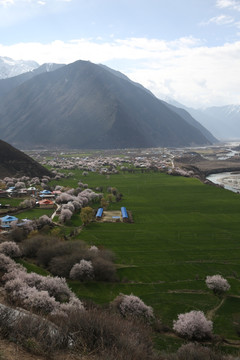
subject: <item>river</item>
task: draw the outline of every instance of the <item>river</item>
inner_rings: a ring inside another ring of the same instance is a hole
[[[237,193],[240,192],[240,171],[239,173],[233,172],[223,172],[225,173],[212,174],[208,176],[207,177],[208,180],[215,184],[217,184],[221,185],[226,189]]]

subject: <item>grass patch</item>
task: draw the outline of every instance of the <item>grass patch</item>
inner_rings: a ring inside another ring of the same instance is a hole
[[[49,275],[49,272],[46,270],[40,267],[35,264],[31,263],[28,261],[21,259],[20,259],[16,261],[16,262],[22,265],[26,268],[28,273],[33,272],[43,276],[45,276]]]

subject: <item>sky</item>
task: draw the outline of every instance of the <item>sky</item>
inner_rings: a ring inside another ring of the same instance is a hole
[[[0,56],[6,56],[16,60],[34,60],[41,64],[48,62],[69,64],[77,60],[88,60],[97,64],[101,63],[122,72],[132,80],[140,83],[161,99],[172,98],[185,105],[194,108],[232,104],[240,104],[240,0],[0,0]]]

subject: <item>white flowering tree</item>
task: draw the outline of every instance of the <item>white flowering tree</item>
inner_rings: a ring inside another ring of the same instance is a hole
[[[220,275],[214,275],[212,276],[207,276],[205,281],[208,288],[212,290],[215,295],[219,295],[218,296],[223,294],[230,289],[230,286],[227,280]]]
[[[82,259],[80,262],[80,263],[75,264],[72,268],[69,275],[71,279],[79,280],[82,281],[86,280],[90,280],[94,278],[94,269],[91,261],[89,261]]]
[[[69,209],[62,209],[62,210],[59,217],[59,221],[62,223],[66,222],[66,221],[70,220],[73,214]]]
[[[132,294],[128,295],[121,294],[113,301],[113,305],[117,306],[118,310],[120,311],[121,315],[125,317],[130,316],[141,318],[144,318],[148,320],[152,319],[154,316],[152,307],[148,306],[138,297]]]
[[[20,257],[22,255],[19,246],[14,242],[8,241],[6,241],[0,244],[0,253],[1,253],[12,258]]]
[[[178,315],[178,319],[177,320],[173,322],[173,330],[181,336],[192,340],[203,340],[211,337],[212,333],[212,330],[213,326],[212,321],[206,319],[205,314],[201,311],[196,311],[194,310],[187,313],[181,314]]]

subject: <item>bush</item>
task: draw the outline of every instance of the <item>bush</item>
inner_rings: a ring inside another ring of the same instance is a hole
[[[97,354],[97,359],[112,360],[116,359],[121,360],[141,360],[146,359],[151,360],[155,359],[153,352],[153,347],[151,339],[151,332],[150,327],[142,323],[129,321],[122,318],[116,314],[110,314],[106,311],[95,309],[87,311],[81,311],[70,313],[66,319],[56,318],[55,322],[61,329],[65,329],[64,332],[73,334],[73,338],[74,350],[80,353]]]
[[[212,335],[212,328],[213,326],[212,321],[206,319],[205,314],[201,311],[196,311],[192,311],[184,314],[179,314],[178,316],[178,320],[177,320],[173,322],[173,329],[181,336],[190,339],[197,340],[201,340],[210,338]]]
[[[115,265],[111,262],[100,257],[96,257],[92,259],[93,269],[94,267],[94,276],[97,281],[116,281],[116,269]]]
[[[41,281],[37,287],[38,289],[48,291],[49,295],[54,297],[57,301],[62,302],[66,302],[70,299],[71,292],[66,282],[66,280],[67,279],[58,277],[47,276],[45,277],[41,277]]]
[[[52,225],[52,221],[51,218],[46,215],[42,215],[41,218],[40,216],[37,222],[39,227],[42,227],[46,225]]]
[[[69,340],[66,334],[65,334],[54,324],[47,320],[28,312],[10,308],[0,303],[0,333],[3,337],[22,345],[29,351],[39,355],[52,355],[56,350],[66,348],[68,345]]]
[[[5,283],[5,290],[9,301],[15,305],[18,305],[28,310],[32,310],[35,312],[46,314],[60,312],[66,316],[66,312],[73,310],[82,310],[83,306],[80,300],[76,298],[76,297],[69,288],[65,279],[52,277],[48,276],[46,277],[33,273],[27,273],[25,269],[16,265],[16,269],[11,267],[9,272],[4,275],[2,279]]]
[[[73,214],[69,209],[62,209],[62,210],[59,217],[59,221],[62,223],[66,222],[66,221],[70,220]]]
[[[28,257],[36,257],[41,249],[46,248],[48,248],[58,243],[62,242],[60,238],[55,237],[40,235],[36,235],[23,241],[22,245],[23,255],[24,255]]]
[[[211,276],[207,276],[206,280],[206,284],[209,289],[213,290],[213,293],[216,295],[221,295],[230,289],[230,286],[227,280],[225,279],[220,275],[215,275]]]
[[[16,264],[15,263],[11,258],[3,254],[0,254],[0,271],[5,272],[9,271],[14,268]]]
[[[172,360],[225,360],[229,359],[230,360],[231,359],[227,357],[206,347],[199,344],[191,343],[187,343],[189,344],[182,345],[178,350],[176,354],[173,354],[167,357],[167,359]]]
[[[132,295],[134,294],[128,295],[121,294],[113,301],[112,305],[118,309],[122,316],[126,317],[129,316],[146,319],[149,320],[153,318],[154,317],[152,308],[151,307],[146,305],[139,297]]]
[[[93,217],[93,209],[90,207],[85,207],[81,209],[80,217],[83,224],[86,225],[90,223],[92,221]]]
[[[1,253],[12,258],[16,258],[21,256],[21,252],[18,245],[15,242],[7,241],[0,244],[0,253]]]
[[[15,228],[9,232],[8,237],[9,240],[12,241],[17,242],[21,242],[25,239],[27,235],[27,231],[25,231],[25,229],[17,227]]]
[[[90,280],[94,278],[94,271],[91,260],[89,261],[82,259],[81,261],[73,266],[70,272],[69,276],[71,279],[83,281],[88,280]]]

